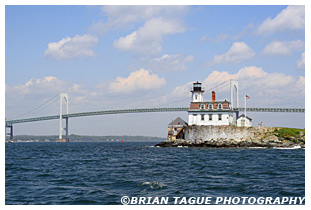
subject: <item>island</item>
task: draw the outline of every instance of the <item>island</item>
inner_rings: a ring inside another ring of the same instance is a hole
[[[305,148],[305,129],[290,128],[270,127],[250,127],[220,126],[187,126],[187,130],[186,134],[185,139],[181,139],[169,140],[161,142],[155,145],[161,147],[210,147],[217,148],[240,147],[252,147],[275,148]]]
[[[201,82],[194,82],[191,90],[192,98],[188,112],[188,123],[179,117],[168,124],[168,130],[167,141],[160,142],[155,146],[164,147],[249,147],[304,148],[305,146],[305,129],[274,127],[264,127],[262,122],[257,126],[253,126],[252,119],[246,113],[246,101],[251,98],[246,94],[244,98],[245,102],[244,113],[240,115],[239,112],[238,81],[230,80],[230,101],[226,99],[217,100],[215,91],[211,92],[212,100],[208,101],[203,100],[204,89]]]

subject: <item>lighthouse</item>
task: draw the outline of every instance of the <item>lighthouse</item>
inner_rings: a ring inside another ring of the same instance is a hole
[[[190,107],[188,111],[188,126],[195,125],[201,125],[224,126],[228,126],[233,124],[233,111],[231,108],[231,103],[226,100],[216,100],[216,92],[212,91],[212,101],[203,101],[203,95],[204,91],[202,87],[202,83],[198,82],[194,82],[191,90],[192,96],[192,100],[190,104]]]
[[[193,88],[191,89],[192,95],[192,102],[203,102],[203,94],[204,90],[202,88],[202,83],[201,83],[197,81],[196,83],[193,83]]]

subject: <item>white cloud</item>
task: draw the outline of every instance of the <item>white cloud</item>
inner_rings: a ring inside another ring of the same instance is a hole
[[[261,68],[254,66],[250,66],[248,67],[244,67],[240,69],[236,75],[236,79],[251,78],[262,78],[267,76],[267,72],[266,72]]]
[[[194,60],[194,56],[192,55],[186,56],[178,55],[180,54],[172,55],[165,54],[161,56],[162,57],[152,59],[148,67],[150,69],[153,71],[158,72],[164,72],[181,71],[187,69],[186,64],[193,61]]]
[[[296,82],[295,87],[296,88],[304,91],[305,89],[305,77],[299,76],[299,80]]]
[[[244,36],[249,33],[250,30],[253,30],[254,26],[254,25],[255,24],[251,23],[249,24],[243,28],[241,32],[231,38],[233,38],[233,40],[239,40]]]
[[[144,25],[135,31],[128,35],[124,37],[118,38],[120,39],[114,41],[114,46],[118,49],[124,51],[135,51],[141,53],[153,54],[160,53],[162,49],[162,40],[165,35],[180,33],[185,32],[186,28],[183,22],[177,19],[152,18],[154,19],[147,20]]]
[[[228,37],[228,35],[226,34],[220,33],[222,34],[220,34],[216,37],[215,37],[214,41],[217,43],[225,41]]]
[[[130,49],[134,48],[135,43],[139,41],[137,41],[138,37],[137,39],[137,33],[136,31],[130,34],[125,37],[122,37],[118,39],[118,40],[114,42],[114,46],[116,47],[120,50],[126,51],[127,50],[132,50]]]
[[[285,42],[279,41],[275,41],[271,43],[266,46],[265,47],[262,52],[265,54],[272,55],[288,55],[292,54],[293,51],[300,51],[304,49],[304,42],[300,40],[295,40],[297,41],[291,41]]]
[[[202,36],[201,36],[200,41],[201,43],[205,43],[208,39],[210,37],[206,34]]]
[[[170,94],[168,98],[174,99],[175,98],[183,98],[188,96],[188,102],[190,99],[190,90],[192,86],[193,82],[189,82],[184,85],[182,85],[175,87],[171,94]]]
[[[67,82],[56,77],[51,76],[47,76],[42,78],[34,78],[27,81],[23,84],[16,85],[12,86],[6,84],[6,103],[7,109],[6,113],[10,118],[14,118],[22,114],[24,114],[33,109],[44,103],[44,106],[42,106],[37,110],[26,115],[22,115],[22,117],[31,117],[41,115],[51,115],[59,113],[59,98],[58,94],[62,92],[68,93],[69,97],[70,112],[76,112],[82,110],[77,107],[83,107],[93,103],[97,100],[101,100],[98,98],[103,95],[102,90],[92,91],[86,89],[83,85],[79,84],[71,84]]]
[[[98,42],[98,38],[92,35],[86,34],[84,35],[77,35],[72,38],[68,37],[64,38],[61,40],[57,42],[52,42],[48,44],[48,48],[45,50],[44,55],[46,57],[55,60],[63,60],[81,57],[84,56],[91,56],[95,55],[95,54],[91,48]]]
[[[8,86],[6,87],[6,91],[10,91],[10,94],[18,95],[22,97],[26,97],[35,93],[39,95],[43,94],[47,94],[60,91],[64,88],[66,87],[66,85],[64,81],[62,81],[55,77],[51,76],[48,76],[43,78],[37,79],[32,79],[28,80],[25,84],[13,86]]]
[[[212,90],[216,91],[217,98],[225,98],[230,100],[229,83],[225,83],[226,82],[232,79],[239,81],[240,106],[242,106],[243,98],[242,96],[246,94],[251,96],[252,107],[265,107],[269,106],[282,107],[290,106],[289,103],[292,103],[294,107],[300,106],[291,101],[304,101],[305,87],[305,78],[301,76],[297,77],[292,76],[281,73],[269,73],[258,67],[254,66],[242,67],[237,73],[232,74],[226,71],[214,71],[208,75],[208,77],[202,80],[202,85],[207,91],[204,96],[209,95]],[[193,82],[189,82],[184,85],[178,86],[174,89],[170,95],[170,98],[174,99],[189,96],[189,92]],[[216,87],[223,83],[227,84],[220,88]],[[208,101],[208,98],[204,99]]]
[[[275,18],[271,19],[270,17],[265,20],[257,29],[256,33],[260,35],[269,35],[278,32],[288,31],[299,30],[303,30],[305,27],[305,6],[288,6],[288,7],[280,12]]]
[[[29,80],[23,84],[16,85],[14,86],[6,85],[5,93],[6,101],[6,116],[10,119],[24,117],[31,117],[35,116],[42,115],[42,107],[48,116],[52,111],[54,115],[60,107],[56,105],[51,108],[50,104],[59,98],[55,95],[68,87],[66,83],[62,81],[55,77],[49,76],[37,79],[36,79],[34,78]],[[40,105],[44,103],[44,102],[48,102],[44,106],[38,107]],[[53,96],[55,98],[51,101],[47,101]],[[34,108],[39,108],[35,110]]]
[[[41,78],[34,78],[29,80],[22,84],[14,85],[5,84],[6,110],[6,117],[9,119],[24,118],[40,116],[55,115],[59,114],[59,93],[64,92],[68,93],[69,99],[69,112],[72,113],[103,110],[133,108],[138,107],[153,106],[155,98],[161,97],[161,91],[165,91],[162,89],[166,84],[166,80],[141,68],[140,70],[133,72],[126,78],[117,77],[113,82],[105,81],[101,84],[94,85],[94,87],[87,87],[83,84],[71,83],[53,76],[49,76]],[[118,93],[116,98],[114,93]],[[40,105],[39,109],[33,109],[38,107]]]
[[[102,33],[112,29],[126,28],[133,27],[132,23],[133,24],[137,22],[144,21],[157,17],[174,18],[181,17],[188,13],[189,7],[180,5],[178,6],[159,6],[155,5],[149,6],[150,5],[138,6],[132,6],[120,5],[116,6],[114,5],[105,6],[101,7],[101,12],[102,10],[103,15],[107,17],[107,20],[105,21],[102,20],[94,24],[89,29],[94,32],[98,32]]]
[[[230,74],[229,72],[225,72],[213,71],[203,82],[204,85],[213,87],[220,83],[233,79],[237,80],[241,82],[240,88],[246,90],[251,90],[260,92],[262,91],[267,93],[274,92],[276,89],[280,92],[284,91],[283,93],[284,97],[285,95],[291,92],[290,89],[295,86],[299,79],[292,76],[281,73],[270,73],[266,72],[261,68],[254,66],[247,66],[249,67],[244,67],[239,70],[236,74]],[[288,93],[284,90],[289,90]]]
[[[109,91],[113,93],[131,93],[136,91],[145,90],[149,90],[158,89],[163,87],[167,84],[165,78],[161,78],[156,74],[151,73],[145,69],[141,69],[139,70],[131,73],[127,78],[117,77],[109,86]]]
[[[215,65],[221,63],[239,63],[243,61],[251,58],[255,56],[255,53],[246,43],[242,42],[234,42],[230,49],[225,53],[220,55],[215,55],[212,61],[209,62],[209,65]]]
[[[304,69],[305,67],[305,52],[303,52],[301,56],[301,59],[297,61],[297,68],[300,69]]]
[[[212,38],[212,37],[207,34],[204,34],[204,35],[200,37],[200,42],[203,43],[207,42],[207,41],[215,43],[218,43],[223,42],[229,38],[228,34],[221,33],[216,36]]]

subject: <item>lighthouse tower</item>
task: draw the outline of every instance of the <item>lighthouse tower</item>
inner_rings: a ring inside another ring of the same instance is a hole
[[[204,90],[202,88],[202,83],[199,83],[198,81],[195,83],[193,83],[193,88],[191,89],[192,95],[192,102],[203,102],[203,94]]]
[[[192,95],[192,100],[190,104],[190,107],[188,111],[188,125],[190,126],[194,125],[215,126],[228,126],[233,124],[233,110],[231,110],[231,103],[226,100],[216,100],[216,95],[215,91],[212,91],[212,101],[203,101],[203,95],[204,91],[202,88],[202,84],[198,82],[195,83],[193,83],[193,88],[191,89]]]

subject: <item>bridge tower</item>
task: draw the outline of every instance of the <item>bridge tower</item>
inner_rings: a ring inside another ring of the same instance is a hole
[[[239,94],[238,81],[234,80],[230,80],[230,90],[231,100],[231,104],[232,108],[239,108]],[[234,91],[235,93],[235,98],[234,95]]]
[[[68,134],[68,117],[65,117],[66,123],[64,129],[62,124],[63,122],[63,98],[66,104],[66,114],[68,115],[69,113],[68,108],[69,104],[68,99],[68,94],[66,93],[60,93],[60,109],[59,126],[59,141],[65,141],[65,142],[69,141]],[[62,136],[63,134],[63,130],[65,130],[66,134],[65,133],[66,137],[64,140]]]
[[[12,141],[13,141],[13,124],[11,124],[5,123],[5,141],[8,135],[9,136],[9,140]],[[9,129],[9,132],[7,132],[7,129]]]
[[[231,81],[230,79],[230,94],[231,106],[232,110],[235,108],[239,108],[239,92],[238,81],[232,79]],[[239,113],[240,112],[236,111],[236,120],[238,117]],[[235,94],[235,98],[234,96]]]

